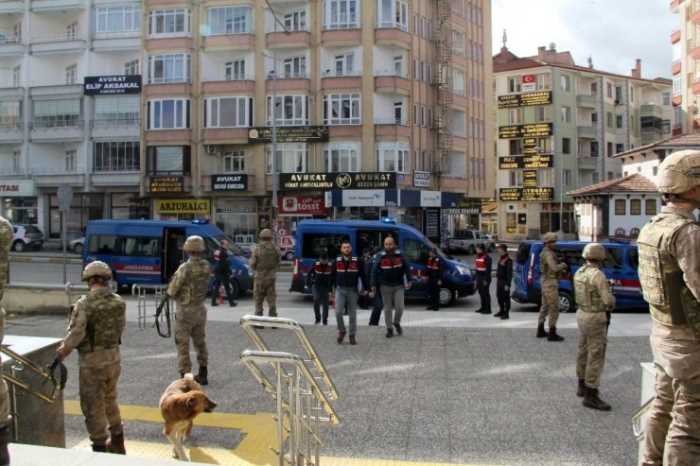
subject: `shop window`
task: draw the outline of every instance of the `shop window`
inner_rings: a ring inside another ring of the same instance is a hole
[[[113,193],[111,196],[111,218],[116,219],[147,219],[151,218],[150,211],[150,201],[146,198],[140,198],[137,193]]]
[[[37,204],[37,198],[32,198],[19,197],[15,198],[6,198],[2,199],[4,214],[9,221],[14,224],[34,224],[38,223]]]

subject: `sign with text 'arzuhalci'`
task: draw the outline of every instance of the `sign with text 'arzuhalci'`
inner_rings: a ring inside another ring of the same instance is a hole
[[[540,91],[542,92],[537,92],[508,95],[503,95],[498,97],[498,105],[499,109],[517,108],[522,107],[546,105],[552,104],[552,91]]]
[[[553,124],[551,123],[540,123],[521,125],[512,125],[499,127],[499,139],[505,139],[531,138],[538,137],[545,137],[553,135]]]

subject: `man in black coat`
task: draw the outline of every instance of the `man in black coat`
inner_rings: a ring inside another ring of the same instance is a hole
[[[476,250],[475,266],[476,274],[476,284],[480,299],[481,308],[476,313],[487,314],[492,314],[491,310],[490,287],[492,271],[492,261],[489,255],[487,254],[483,245],[477,245]]]
[[[427,285],[428,298],[429,302],[428,310],[438,311],[440,304],[440,289],[442,286],[442,274],[443,272],[442,261],[435,249],[431,248],[426,263]]]
[[[212,289],[212,298],[211,305],[217,307],[220,287],[223,283],[227,298],[231,307],[237,306],[232,290],[231,279],[231,271],[229,263],[229,243],[227,239],[222,239],[220,248],[214,251],[214,263],[213,267],[214,277]]]
[[[497,250],[499,254],[499,259],[497,265],[497,296],[499,308],[499,312],[493,316],[495,317],[499,317],[504,320],[509,319],[510,301],[510,287],[513,276],[513,260],[509,257],[507,247],[504,243],[498,246]]]

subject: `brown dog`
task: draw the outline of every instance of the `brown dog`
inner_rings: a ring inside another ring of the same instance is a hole
[[[192,374],[186,374],[183,378],[175,381],[167,387],[160,400],[161,413],[164,420],[164,434],[172,444],[175,457],[182,461],[190,461],[183,447],[183,442],[190,436],[194,419],[203,412],[212,412],[217,405],[212,401],[208,397],[204,392],[201,385],[195,381]]]

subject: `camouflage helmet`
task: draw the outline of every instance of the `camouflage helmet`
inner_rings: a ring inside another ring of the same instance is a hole
[[[558,241],[558,236],[555,232],[550,232],[543,235],[542,240],[545,244]]]
[[[700,151],[692,150],[686,150],[673,153],[664,159],[659,168],[657,179],[657,186],[660,192],[674,194],[682,194],[692,189],[696,186],[700,185]]]
[[[587,260],[594,260],[601,261],[606,258],[606,253],[604,248],[601,244],[597,243],[590,243],[585,246],[582,254],[583,258]]]
[[[272,239],[273,237],[272,231],[271,230],[266,228],[267,229],[264,229],[260,232],[259,237],[260,239],[265,240]]]
[[[185,252],[203,252],[205,249],[205,245],[204,241],[202,237],[197,235],[192,235],[187,238],[184,244],[183,248]]]
[[[112,272],[109,266],[105,263],[101,261],[94,261],[86,265],[83,271],[82,276],[82,281],[87,281],[91,278],[96,277],[101,277],[107,279],[112,279]]]

